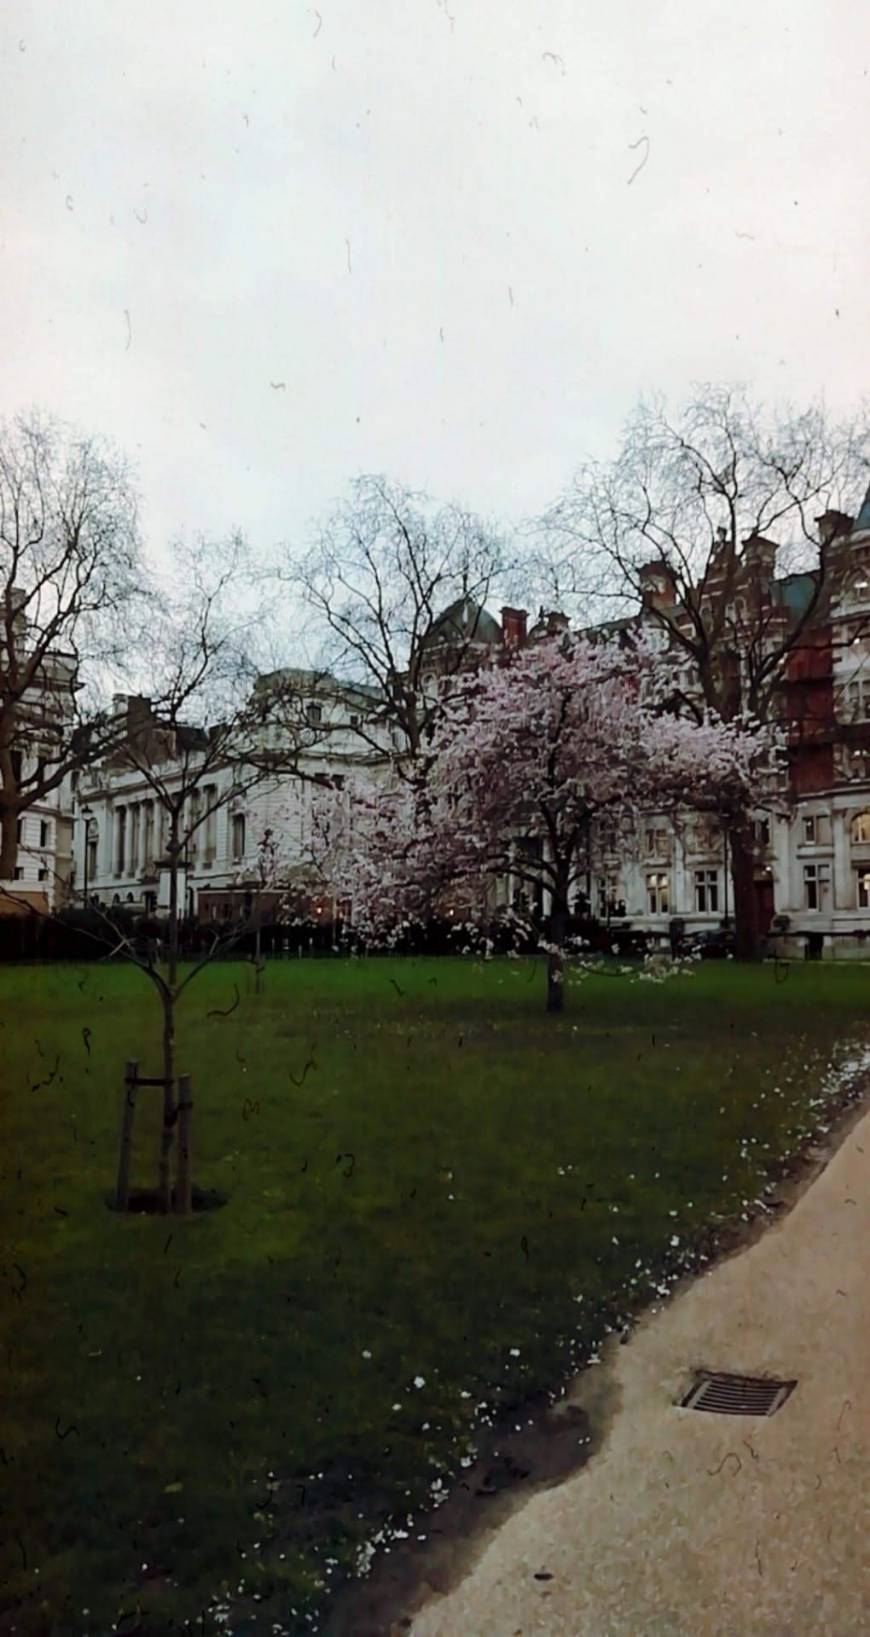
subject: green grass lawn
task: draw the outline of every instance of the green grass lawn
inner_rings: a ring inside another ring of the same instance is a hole
[[[0,970],[2,1081],[2,1534],[0,1629],[28,1633],[133,1631],[141,1607],[149,1634],[179,1629],[219,1595],[236,1600],[240,1583],[270,1611],[248,1630],[315,1630],[324,1599],[387,1518],[417,1520],[437,1478],[449,1479],[498,1408],[558,1383],[628,1304],[648,1295],[705,1225],[742,1212],[766,1169],[824,1116],[818,1099],[826,1068],[850,1041],[866,1045],[870,970],[799,965],[788,973],[711,963],[663,984],[594,977],[569,990],[564,1018],[544,1015],[542,968],[531,963],[383,959],[367,962],[290,961],[270,965],[259,997],[243,964],[209,968],[188,991],[181,1011],[179,1068],[194,1075],[196,1181],[229,1194],[228,1205],[189,1220],[117,1216],[104,1203],[114,1175],[124,1059],[138,1057],[142,1074],[159,1072],[159,1014],[147,980],[126,966]],[[142,1091],[134,1180],[154,1184],[158,1093]]]

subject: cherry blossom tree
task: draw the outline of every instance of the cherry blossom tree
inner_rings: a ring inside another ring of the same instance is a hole
[[[433,740],[433,765],[426,780],[365,794],[348,790],[324,806],[320,829],[320,864],[342,896],[352,899],[355,923],[372,933],[423,919],[451,900],[478,922],[491,910],[495,886],[506,879],[527,889],[540,908],[529,917],[547,961],[547,1010],[563,1009],[565,955],[572,905],[589,867],[601,821],[625,821],[646,811],[722,805],[743,800],[771,753],[768,733],[738,721],[685,718],[663,711],[657,699],[668,690],[657,670],[663,663],[643,639],[625,648],[569,636],[543,642],[456,682]]]

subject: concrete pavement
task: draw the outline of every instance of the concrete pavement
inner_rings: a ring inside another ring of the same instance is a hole
[[[590,1407],[615,1399],[617,1407],[598,1453],[567,1483],[532,1496],[487,1543],[473,1569],[451,1592],[424,1605],[409,1628],[412,1637],[803,1637],[857,1637],[870,1631],[870,1115],[863,1116],[791,1211],[753,1244],[701,1277],[639,1326],[628,1345],[607,1348],[601,1368],[586,1371],[571,1397]],[[784,1406],[770,1419],[711,1415],[673,1407],[696,1367],[799,1380]]]

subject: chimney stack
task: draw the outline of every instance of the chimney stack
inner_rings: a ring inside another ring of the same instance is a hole
[[[150,721],[152,712],[152,702],[150,697],[139,695],[127,696],[126,700],[128,721],[131,725],[144,722]]]
[[[751,575],[757,583],[763,578],[769,582],[773,581],[775,574],[777,544],[754,531],[742,541],[742,564],[745,575]]]
[[[26,649],[28,629],[28,622],[25,610],[27,595],[23,589],[12,586],[8,593],[12,611],[12,628],[14,649],[19,661],[23,659]]]
[[[641,584],[641,598],[643,606],[659,609],[666,609],[672,607],[676,600],[675,591],[675,574],[666,562],[658,560],[639,567],[638,574]]]
[[[816,519],[819,535],[820,544],[824,547],[830,544],[832,540],[841,535],[848,534],[853,526],[854,519],[848,515],[835,510],[829,510]]]
[[[505,645],[512,648],[517,648],[525,645],[527,634],[527,611],[523,609],[517,609],[509,607],[502,607],[501,612],[502,631]]]

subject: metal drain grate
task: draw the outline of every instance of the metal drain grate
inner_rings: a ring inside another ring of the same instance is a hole
[[[689,1390],[680,1401],[679,1407],[720,1414],[758,1416],[769,1416],[775,1413],[787,1399],[797,1384],[796,1380],[786,1381],[768,1378],[755,1378],[725,1373],[700,1371]]]

